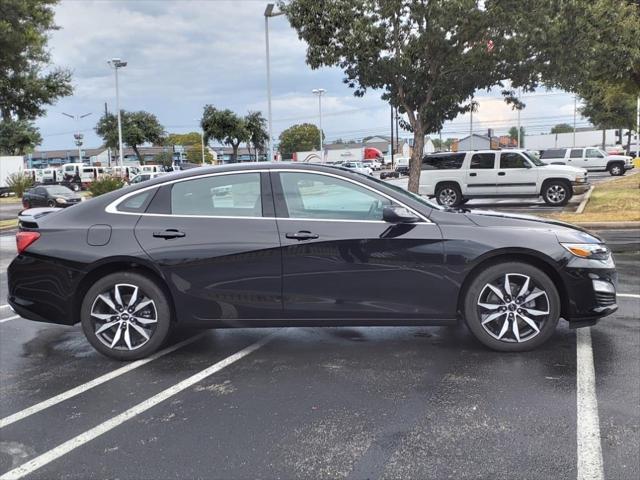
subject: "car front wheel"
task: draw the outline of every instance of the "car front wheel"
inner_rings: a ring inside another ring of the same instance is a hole
[[[566,182],[560,181],[552,181],[545,184],[542,193],[543,200],[550,206],[563,206],[568,203],[572,195],[570,187]]]
[[[495,265],[484,270],[472,281],[463,300],[465,321],[469,328],[477,339],[486,346],[494,350],[515,352],[529,350],[540,346],[552,336],[556,328],[560,314],[560,300],[558,292],[553,282],[543,271],[526,263],[510,262]]]
[[[163,290],[157,283],[148,277],[134,272],[119,272],[105,276],[94,284],[87,292],[81,305],[81,323],[85,335],[94,348],[106,356],[119,360],[134,360],[145,357],[159,349],[169,335],[171,325],[170,306]]]
[[[610,175],[615,176],[619,176],[624,175],[625,171],[624,170],[624,166],[621,164],[617,163],[610,165],[609,171]]]

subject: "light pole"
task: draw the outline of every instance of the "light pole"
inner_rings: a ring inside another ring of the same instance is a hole
[[[269,161],[273,161],[274,157],[272,131],[272,117],[271,94],[271,85],[270,62],[269,35],[269,24],[268,22],[269,18],[279,16],[284,14],[284,12],[273,12],[275,5],[272,3],[268,3],[264,12],[265,22],[265,34],[266,56],[267,82],[268,117],[269,154],[270,158]]]
[[[322,96],[326,93],[325,89],[320,88],[318,89],[312,89],[312,93],[318,96],[319,121],[319,134],[320,140],[319,144],[320,148],[321,159],[324,160],[323,150],[323,143],[322,120],[322,109],[321,102]]]
[[[74,133],[75,143],[78,148],[78,159],[79,157],[78,163],[82,163],[82,152],[81,148],[83,143],[82,138],[83,140],[83,135],[80,131],[79,124],[78,126],[77,132],[75,135]],[[76,121],[77,123],[81,119],[91,115],[91,112],[83,115],[74,115],[62,112],[62,114]]]
[[[127,62],[122,60],[118,58],[113,58],[107,62],[115,71],[116,102],[117,116],[118,129],[119,151],[119,165],[123,167],[123,154],[122,137],[121,114],[119,100],[119,92],[118,73],[118,69],[127,66]]]

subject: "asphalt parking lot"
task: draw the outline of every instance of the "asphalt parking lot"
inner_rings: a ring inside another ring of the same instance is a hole
[[[528,478],[602,478],[621,479],[640,478],[640,281],[638,252],[616,255],[620,276],[619,311],[591,329],[569,330],[564,321],[553,339],[538,351],[512,355],[485,350],[463,327],[239,329],[180,333],[169,347],[148,360],[125,364],[100,357],[85,340],[79,328],[40,324],[18,318],[6,307],[0,309],[0,478],[121,478],[150,479],[187,478],[382,478]],[[0,236],[0,298],[6,299],[6,268],[14,252],[12,236]]]

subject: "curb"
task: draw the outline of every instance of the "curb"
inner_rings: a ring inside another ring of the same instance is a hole
[[[574,224],[581,227],[589,229],[610,229],[615,230],[640,229],[640,221],[629,221],[627,222],[571,222]]]
[[[584,196],[578,207],[575,212],[577,214],[582,214],[596,186],[592,185],[591,186]]]

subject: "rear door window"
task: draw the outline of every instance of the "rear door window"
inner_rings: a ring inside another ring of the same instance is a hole
[[[495,165],[495,159],[496,155],[493,153],[477,153],[472,156],[470,166],[471,169],[493,169]]]
[[[564,158],[567,149],[551,149],[543,151],[540,157],[541,160],[547,159],[558,158]]]
[[[173,185],[171,191],[171,214],[182,215],[214,216],[235,217],[262,217],[262,209],[260,179],[260,173],[237,173],[239,174],[219,175],[178,182]]]
[[[570,154],[570,158],[582,158],[583,153],[583,149],[572,149]]]

